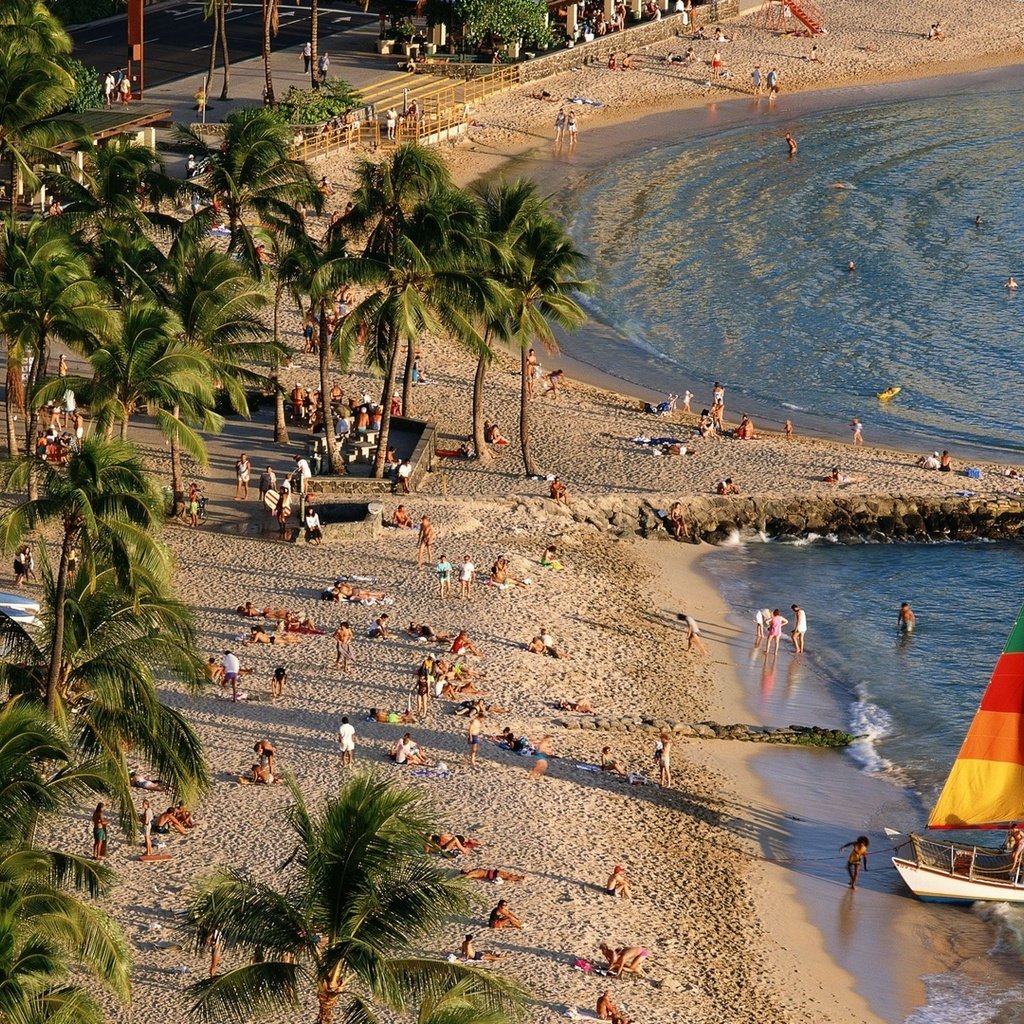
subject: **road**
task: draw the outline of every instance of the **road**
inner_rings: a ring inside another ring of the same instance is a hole
[[[179,5],[145,13],[145,87],[149,88],[191,75],[207,67],[212,36],[212,23],[203,20],[203,3],[184,2]],[[82,26],[71,33],[74,44],[74,56],[88,66],[93,66],[102,74],[126,65],[127,43],[126,18],[98,25]],[[233,3],[226,20],[231,63],[259,56],[262,48],[261,4]],[[333,37],[350,29],[377,21],[377,14],[364,14],[360,6],[319,7],[319,36],[321,49],[341,43]],[[273,51],[293,50],[298,64],[301,47],[310,37],[310,14],[308,6],[292,6],[281,3],[280,30],[272,42]]]

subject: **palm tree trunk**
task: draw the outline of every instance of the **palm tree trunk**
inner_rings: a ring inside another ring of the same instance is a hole
[[[326,314],[327,300],[322,298],[319,304],[319,361],[321,398],[325,431],[325,441],[331,475],[342,475],[345,471],[335,433],[330,400],[330,371],[331,339],[327,330]]]
[[[331,1024],[334,1018],[335,1009],[341,995],[340,991],[334,991],[321,984],[318,994],[318,1013],[317,1024]]]
[[[216,64],[217,50],[220,34],[220,21],[218,9],[222,0],[216,0],[215,6],[213,12],[213,33],[208,71],[204,87],[204,95],[208,104]]]
[[[402,400],[402,416],[411,416],[413,412],[411,397],[412,369],[415,356],[413,343],[410,339],[407,348],[405,364],[403,375]]]
[[[275,404],[274,441],[279,444],[288,444],[290,440],[287,427],[285,409],[284,394],[280,380],[281,363],[275,358],[271,376],[274,386]],[[273,318],[273,336],[275,344],[279,343],[280,337],[279,320],[280,306],[283,293],[283,286],[279,282],[275,292],[275,300]]]
[[[184,507],[184,484],[180,446],[176,436],[172,435],[169,441],[172,484],[172,504],[171,515],[175,517],[179,515]],[[175,419],[180,419],[180,405],[174,405],[171,411]]]
[[[272,76],[271,61],[271,39],[273,14],[275,0],[263,0],[263,55],[265,79],[265,89],[266,103],[272,107],[275,103],[275,99]]]
[[[524,464],[525,473],[529,477],[537,475],[536,468],[532,460],[529,445],[529,399],[527,387],[529,368],[527,361],[527,350],[524,346],[521,350],[521,386],[519,427],[520,443]]]
[[[394,391],[394,380],[398,356],[397,343],[397,331],[392,323],[383,327],[389,334],[388,358],[381,401],[382,411],[381,429],[378,439],[378,450],[375,457],[373,474],[375,478],[382,479],[384,475],[384,468],[390,430],[391,418],[391,402]]]
[[[52,644],[46,684],[46,702],[48,715],[54,719],[58,717],[59,705],[59,686],[63,656],[65,619],[65,603],[69,555],[72,549],[76,529],[69,527],[65,527],[55,590],[53,609],[54,620]]]
[[[128,440],[129,424],[129,417],[126,413],[121,420],[120,429],[120,438],[123,442]]]
[[[223,64],[223,85],[220,98],[223,102],[229,99],[230,72],[230,62],[226,29],[226,12],[230,4],[230,0],[224,0],[219,4],[220,30]]]
[[[21,370],[20,360],[12,360],[9,352],[6,377],[5,396],[5,407],[8,457],[12,459],[17,458],[20,454],[20,447],[18,439],[15,414],[16,410],[25,408],[22,392]]]
[[[485,463],[493,461],[493,457],[484,437],[483,416],[484,383],[488,362],[487,356],[481,351],[477,365],[474,380],[472,403],[472,426],[474,445],[477,459]],[[485,345],[487,340],[485,333]]]
[[[318,56],[318,0],[311,0],[311,62],[310,66],[311,82],[311,87],[315,90],[319,85],[317,74]]]
[[[48,361],[48,340],[43,332],[37,340],[35,354],[26,392],[27,419],[26,436],[26,445],[27,451],[34,442],[39,423],[39,415],[34,396],[45,375],[45,367]]]

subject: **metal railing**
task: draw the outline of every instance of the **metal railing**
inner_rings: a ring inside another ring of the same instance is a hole
[[[462,130],[468,121],[470,107],[521,83],[520,65],[495,65],[484,74],[462,80],[446,79],[435,86],[416,86],[412,77],[389,79],[384,87],[361,95],[366,108],[373,115],[351,125],[328,122],[321,125],[297,126],[291,155],[304,160],[312,160],[336,151],[361,146],[373,148],[413,141],[427,145],[439,142]],[[400,115],[393,137],[382,131],[382,118],[387,108],[395,108]],[[415,117],[406,116],[415,103]]]
[[[1017,887],[1021,885],[1021,865],[1015,865],[1012,856],[1007,852],[989,847],[964,845],[946,842],[932,842],[914,834],[912,840],[916,863],[920,866],[930,868],[968,879],[995,883],[997,882]]]

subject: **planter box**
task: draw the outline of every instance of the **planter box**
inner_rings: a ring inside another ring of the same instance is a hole
[[[389,55],[393,52],[393,48],[395,44],[395,40],[389,39],[379,39],[377,42],[377,50],[380,55]]]

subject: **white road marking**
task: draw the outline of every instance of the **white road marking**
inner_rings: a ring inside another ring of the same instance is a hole
[[[86,41],[82,41],[79,45],[88,45],[109,39],[114,38],[110,35],[102,37],[100,37]]]

